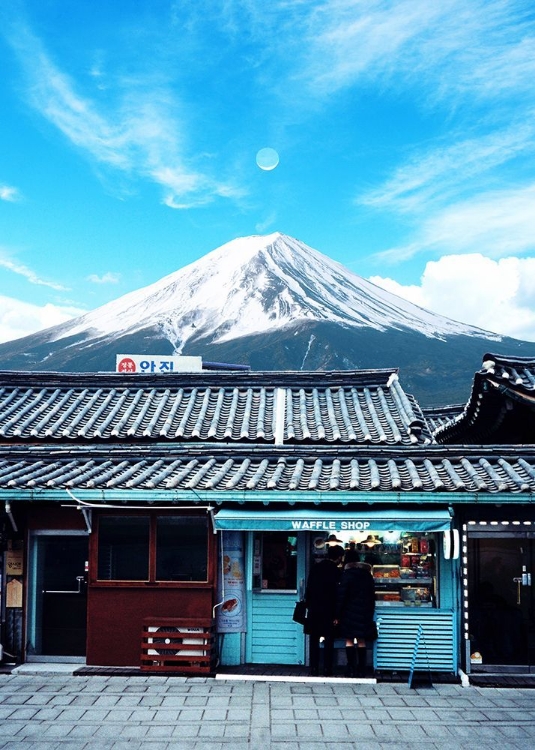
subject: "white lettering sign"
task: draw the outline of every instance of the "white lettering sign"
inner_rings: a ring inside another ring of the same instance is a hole
[[[370,527],[370,522],[361,520],[349,521],[309,520],[296,520],[291,522],[293,529],[299,531],[350,531],[348,530],[365,531]]]
[[[197,372],[202,370],[202,357],[192,356],[137,355],[120,354],[116,356],[116,372],[123,373],[151,373],[161,374],[171,372]]]

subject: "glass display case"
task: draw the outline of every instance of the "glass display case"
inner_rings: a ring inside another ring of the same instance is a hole
[[[380,606],[429,607],[436,606],[436,560],[435,553],[436,547],[434,534],[420,533],[403,533],[395,544],[390,544],[380,541],[372,547],[372,551],[367,560],[371,562],[376,591],[376,603]]]
[[[382,607],[437,607],[436,533],[389,531],[387,532],[370,532],[361,538],[338,533],[335,538],[317,537],[313,540],[312,556],[318,560],[325,552],[330,543],[340,543],[345,549],[354,548],[359,554],[360,562],[369,565],[374,579],[376,594],[376,605]]]

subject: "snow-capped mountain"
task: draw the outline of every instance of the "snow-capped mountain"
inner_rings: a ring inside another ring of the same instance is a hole
[[[132,333],[150,327],[157,327],[172,345],[176,353],[181,353],[189,340],[209,337],[213,343],[220,343],[241,337],[271,332],[302,322],[327,322],[360,328],[367,327],[382,331],[392,328],[412,330],[433,337],[461,334],[489,337],[493,335],[429,312],[386,291],[367,281],[300,241],[279,233],[264,236],[254,236],[236,239],[216,249],[197,261],[165,277],[151,285],[126,295],[62,326],[57,326],[49,341],[54,341],[69,335],[84,334],[88,339]]]
[[[479,368],[484,351],[503,349],[504,353],[534,355],[535,345],[508,339],[431,313],[372,284],[297,239],[276,233],[236,239],[210,252],[201,259],[144,288],[128,294],[74,320],[0,346],[0,369],[53,370],[114,370],[116,353],[201,355],[205,359],[249,364],[255,369],[341,369],[399,366],[406,389],[412,389],[421,400],[450,400],[457,392],[451,388],[457,374],[463,376],[463,395],[452,400],[466,400],[473,372]]]

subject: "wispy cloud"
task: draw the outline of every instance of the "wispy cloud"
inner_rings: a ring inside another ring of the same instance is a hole
[[[241,193],[230,181],[216,178],[189,163],[184,142],[187,138],[188,123],[179,103],[166,84],[149,78],[145,83],[139,79],[122,83],[116,80],[114,89],[118,93],[115,102],[100,100],[83,93],[80,85],[54,63],[38,38],[25,26],[18,25],[10,36],[11,44],[16,51],[25,74],[28,98],[33,107],[52,124],[75,146],[98,165],[122,171],[129,176],[147,179],[163,188],[162,202],[174,208],[201,205],[220,196],[232,197]],[[90,76],[102,78],[101,67],[90,70]]]
[[[87,278],[87,280],[93,283],[98,284],[114,284],[119,283],[122,275],[118,273],[108,272],[100,276],[97,274],[90,274]]]
[[[478,248],[484,250],[486,255],[497,258],[514,253],[535,252],[535,183],[524,187],[507,191],[497,191],[485,193],[463,201],[457,202],[438,210],[426,219],[422,220],[414,239],[406,245],[391,248],[377,255],[379,259],[392,262],[399,262],[411,258],[424,251],[433,253],[472,252]]]
[[[8,202],[17,202],[23,199],[19,191],[16,187],[5,185],[0,185],[0,200]]]
[[[459,193],[467,187],[473,187],[474,180],[518,157],[531,157],[535,151],[535,112],[530,111],[522,122],[512,124],[508,127],[457,140],[451,133],[447,142],[442,139],[416,154],[402,166],[398,167],[386,182],[356,199],[358,204],[398,211],[402,213],[428,213],[431,202],[442,203]]]
[[[331,69],[327,69],[329,54],[320,58],[310,82],[335,90],[369,80],[375,84],[374,94],[397,88],[405,96],[412,90],[412,101],[427,111],[441,112],[446,119],[433,138],[415,143],[411,150],[393,154],[391,171],[379,184],[356,197],[355,204],[381,212],[382,222],[403,222],[408,240],[377,255],[382,262],[405,262],[418,254],[469,253],[480,251],[496,258],[512,254],[525,254],[535,251],[534,172],[532,165],[535,148],[535,91],[531,82],[535,77],[535,16],[514,0],[475,0],[469,4],[458,0],[424,4],[402,1],[387,9],[385,2],[367,2],[359,21],[341,26],[342,10],[350,11],[344,0],[333,0],[325,6],[334,13],[317,40],[321,46],[331,37],[343,40],[341,46],[333,45]],[[376,30],[358,42],[357,38],[370,23]],[[382,45],[378,42],[383,31],[386,35]]]
[[[277,219],[277,213],[273,211],[265,216],[262,220],[257,222],[255,226],[255,230],[260,233],[264,233],[265,232],[276,225]]]
[[[10,341],[65,322],[81,315],[87,311],[74,307],[46,304],[42,306],[32,304],[0,295],[0,342]]]
[[[36,285],[48,287],[60,291],[67,291],[66,287],[56,282],[46,280],[39,277],[34,271],[23,264],[14,261],[7,256],[4,251],[0,248],[0,267],[12,272],[25,278],[31,283]]]
[[[327,95],[363,80],[378,82],[384,87],[398,87],[413,83],[421,91],[426,89],[426,99],[441,100],[466,94],[493,99],[513,91],[530,90],[535,73],[533,26],[521,5],[513,0],[444,0],[439,3],[429,2],[369,0],[365,3],[356,4],[350,0],[327,0],[314,7],[306,23],[307,44],[300,77],[319,94]]]
[[[445,255],[437,261],[428,262],[418,284],[405,286],[391,279],[377,276],[369,279],[374,283],[412,302],[435,312],[484,329],[523,340],[535,341],[535,258],[520,258],[513,256],[496,260],[485,257],[480,253],[463,255]]]

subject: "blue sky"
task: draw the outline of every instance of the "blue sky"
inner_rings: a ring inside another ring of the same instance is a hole
[[[6,341],[60,322],[160,279],[235,237],[280,231],[298,238],[365,277],[436,312],[504,334],[535,341],[535,7],[530,0],[280,0],[11,0],[0,8],[0,144],[0,341]],[[256,166],[256,153],[264,147],[277,150],[281,162],[267,172]]]

